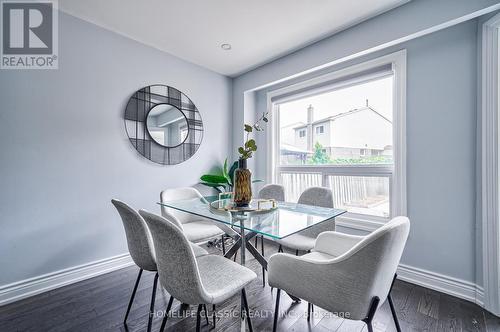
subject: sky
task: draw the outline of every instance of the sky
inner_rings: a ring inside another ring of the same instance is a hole
[[[391,121],[393,117],[392,96],[393,76],[383,78],[353,86],[329,92],[314,96],[280,104],[280,127],[284,127],[291,124],[299,122],[307,123],[307,109],[310,104],[314,107],[314,121],[357,108],[365,107],[367,98],[371,107]]]

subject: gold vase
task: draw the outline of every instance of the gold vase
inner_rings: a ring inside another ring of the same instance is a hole
[[[239,159],[238,164],[238,168],[235,170],[234,175],[233,184],[234,182],[234,201],[237,207],[244,207],[248,206],[252,199],[251,178],[251,171],[247,167],[247,159]]]

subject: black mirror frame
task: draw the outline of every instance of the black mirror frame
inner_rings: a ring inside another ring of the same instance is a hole
[[[187,160],[195,154],[201,144],[203,136],[203,124],[200,113],[190,98],[180,91],[172,87],[165,85],[150,85],[135,92],[130,98],[127,104],[124,115],[125,127],[129,140],[134,148],[144,157],[156,163],[164,165],[175,165]],[[148,113],[151,109],[160,104],[168,104],[173,106],[180,110],[187,120],[188,132],[186,139],[179,145],[172,147],[163,146],[152,139],[147,128],[146,121]],[[151,92],[159,89],[162,93]]]

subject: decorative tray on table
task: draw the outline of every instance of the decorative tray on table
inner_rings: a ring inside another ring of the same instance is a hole
[[[277,209],[277,205],[275,200],[267,199],[253,199],[248,206],[238,207],[234,201],[230,198],[221,198],[222,195],[219,195],[219,199],[216,200],[210,203],[210,208],[214,210],[220,211],[235,212],[242,212],[263,213],[270,212]]]

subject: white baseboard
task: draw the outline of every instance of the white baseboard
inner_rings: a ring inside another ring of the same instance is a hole
[[[400,264],[397,271],[398,279],[434,290],[460,298],[477,304],[483,307],[484,305],[484,292],[483,288],[478,286],[474,283],[451,277],[441,274],[422,269]]]
[[[116,270],[132,265],[133,261],[128,253],[124,254],[62,270],[9,284],[0,286],[0,306],[13,302],[54,289],[83,280],[87,279]]]
[[[32,278],[9,284],[0,287],[0,306],[32,296],[67,285],[126,267],[132,265],[133,261],[128,253],[62,270]],[[483,306],[484,293],[483,289],[470,282],[458,279],[426,270],[405,265],[400,265],[398,269],[398,279],[424,287],[448,294],[477,304]]]

